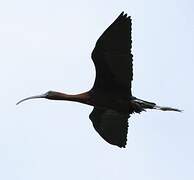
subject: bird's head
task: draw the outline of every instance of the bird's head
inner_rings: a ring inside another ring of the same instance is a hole
[[[51,99],[56,99],[56,97],[58,94],[58,92],[53,91],[49,91],[45,93],[40,95],[31,96],[23,99],[16,103],[16,105],[17,105],[27,100],[41,98],[49,99],[53,100]]]

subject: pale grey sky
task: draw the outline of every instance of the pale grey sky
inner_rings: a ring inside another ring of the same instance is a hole
[[[94,1],[85,0],[79,1],[66,1],[58,0],[54,1],[38,0],[31,1],[19,0],[0,1],[0,71],[1,91],[0,96],[1,102],[0,125],[0,179],[5,180],[62,180],[66,179],[103,180],[107,179],[112,180],[124,179],[139,180],[194,180],[194,121],[193,114],[194,70],[194,25],[193,21],[194,15],[194,3],[190,0],[134,0],[106,1],[102,0]],[[44,100],[36,100],[27,102],[15,107],[16,102],[22,98],[52,90],[63,91],[69,93],[77,93],[87,90],[92,86],[95,76],[94,65],[89,57],[97,39],[122,11],[132,16],[134,68],[133,94],[140,98],[161,104],[184,109],[184,113],[162,112],[154,111],[131,116],[130,120],[127,149],[120,149],[105,142],[94,130],[88,116],[92,109],[88,106],[69,102],[56,102]]]

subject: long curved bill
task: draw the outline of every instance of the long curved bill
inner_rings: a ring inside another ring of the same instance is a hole
[[[41,94],[43,95],[38,95],[25,98],[16,103],[16,105],[17,105],[27,100],[41,98],[45,98],[46,96],[46,94]]]

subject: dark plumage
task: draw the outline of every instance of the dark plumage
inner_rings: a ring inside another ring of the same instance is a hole
[[[91,90],[87,92],[75,95],[69,95],[53,91],[50,91],[44,94],[23,99],[16,104],[18,104],[23,101],[36,98],[44,98],[52,100],[63,100],[74,101],[94,106],[93,110],[89,116],[95,129],[106,142],[121,147],[125,147],[127,141],[128,119],[132,113],[139,113],[148,109],[155,109],[165,111],[181,111],[178,109],[158,106],[154,103],[142,100],[132,96],[131,88],[131,84],[133,77],[133,62],[131,50],[132,39],[131,36],[131,18],[122,12],[118,17],[105,31],[96,42],[96,45],[92,53],[92,57],[96,70],[96,78],[93,86]]]

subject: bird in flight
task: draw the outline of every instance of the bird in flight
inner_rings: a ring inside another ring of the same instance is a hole
[[[132,45],[131,28],[132,25],[131,18],[122,12],[116,19],[104,32],[97,41],[91,56],[96,70],[96,78],[93,87],[89,91],[75,95],[71,95],[53,91],[49,91],[43,94],[26,98],[21,100],[17,104],[30,99],[41,98],[45,98],[51,100],[64,100],[77,102],[86,104],[94,107],[89,117],[95,129],[104,140],[113,145],[120,147],[125,147],[127,141],[128,123],[128,119],[132,113],[139,113],[148,109],[153,109],[165,111],[174,111],[181,112],[181,110],[175,108],[158,106],[155,103],[146,101],[139,99],[132,95],[131,88],[131,83],[133,79],[133,56],[131,52]]]

